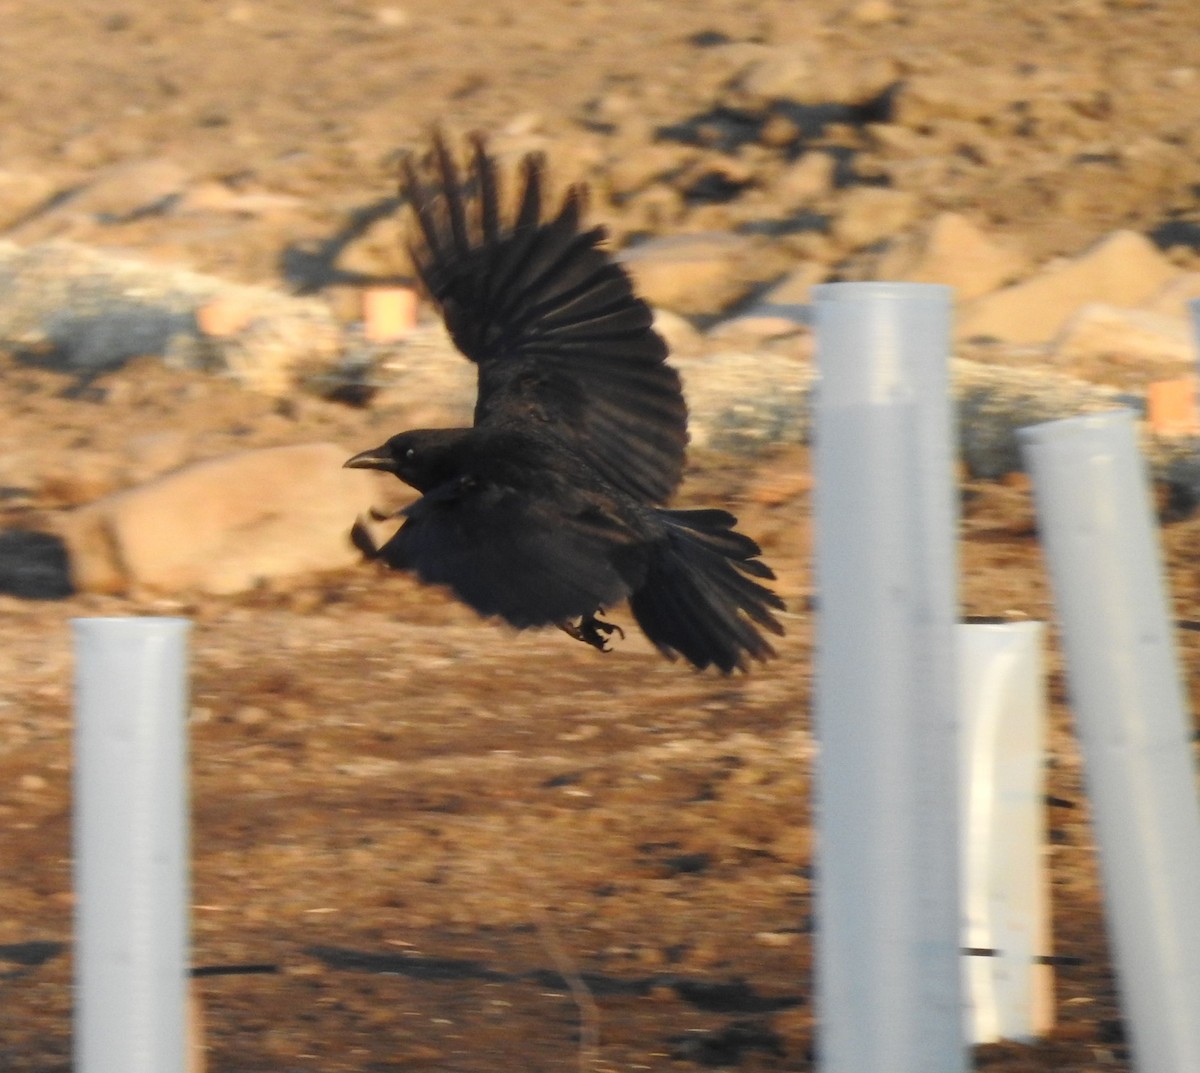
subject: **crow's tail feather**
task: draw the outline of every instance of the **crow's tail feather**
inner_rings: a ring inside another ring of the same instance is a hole
[[[681,655],[699,669],[715,666],[725,673],[747,668],[749,658],[765,661],[776,653],[761,631],[782,634],[784,630],[771,611],[784,609],[783,600],[758,580],[773,580],[773,571],[758,558],[762,551],[754,541],[734,529],[736,518],[723,510],[660,510],[659,514],[667,527],[667,537],[654,548],[643,582],[630,598],[631,609],[642,630],[662,653],[670,658]]]

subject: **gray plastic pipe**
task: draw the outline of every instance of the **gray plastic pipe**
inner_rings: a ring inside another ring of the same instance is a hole
[[[1145,465],[1138,452],[1133,416],[1124,410],[1035,425],[1020,432],[1033,480],[1038,520],[1061,624],[1070,695],[1080,739],[1099,852],[1109,931],[1135,1066],[1142,1073],[1196,1073],[1200,1065],[1200,823],[1187,717],[1168,601],[1157,544]]]
[[[189,923],[186,712],[186,640],[190,622],[175,618],[98,618],[73,620],[76,646],[73,831],[75,901],[75,1070],[79,1073],[183,1073],[186,1060],[186,1013]]]
[[[1190,312],[1194,335],[1198,349],[1200,349],[1200,299],[1192,299],[1187,302]]]
[[[970,1003],[969,1036],[978,1043],[1007,1039],[1030,1041],[1045,1034],[1053,1023],[1053,968],[1036,960],[1051,953],[1049,895],[1045,863],[1045,686],[1042,651],[1045,624],[1033,621],[963,624],[959,629],[964,824],[962,833],[963,891],[966,947],[994,951],[993,955],[968,957],[964,962]]]
[[[816,785],[818,840],[816,953],[819,1067],[826,1073],[958,1073],[966,1069],[960,954],[958,744],[956,674],[956,507],[953,418],[948,385],[951,288],[930,284],[840,283],[813,288],[819,381],[815,412],[816,577],[819,605],[816,630],[815,726],[819,744]]]

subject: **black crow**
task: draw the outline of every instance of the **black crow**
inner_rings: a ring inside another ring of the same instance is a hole
[[[674,510],[662,506],[680,483],[685,460],[687,414],[677,373],[666,363],[667,347],[652,325],[651,309],[634,293],[629,276],[603,247],[604,230],[581,223],[585,190],[572,186],[555,211],[544,206],[544,159],[537,153],[523,157],[513,211],[505,211],[497,165],[481,137],[474,137],[465,173],[438,134],[426,159],[403,164],[403,193],[416,215],[413,265],[458,348],[479,368],[473,427],[408,431],[352,458],[345,465],[388,471],[421,493],[393,537],[377,548],[360,522],[351,535],[364,554],[448,588],[483,616],[499,616],[517,628],[553,625],[602,650],[618,627],[597,616],[625,598],[640,628],[664,655],[728,672],[775,654],[761,631],[784,632],[771,611],[785,605],[763,582],[774,578],[755,541],[735,530],[736,518],[722,509]]]

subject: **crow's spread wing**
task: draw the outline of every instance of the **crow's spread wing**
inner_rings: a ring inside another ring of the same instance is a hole
[[[598,511],[574,505],[571,509],[506,488],[457,481],[430,492],[407,509],[404,525],[375,553],[392,567],[414,571],[424,582],[448,586],[458,597],[484,616],[498,615],[519,628],[558,624],[614,604],[628,594],[628,586],[614,565],[630,536],[619,524]]]
[[[475,423],[540,423],[567,437],[581,456],[614,487],[647,503],[663,502],[681,479],[687,439],[685,406],[677,373],[665,362],[667,346],[653,328],[650,307],[635,295],[627,272],[602,248],[603,228],[581,228],[583,189],[573,187],[553,215],[544,211],[543,162],[537,154],[524,157],[517,205],[511,214],[503,209],[496,164],[478,137],[466,175],[461,174],[443,140],[435,136],[429,163],[420,169],[410,159],[405,166],[405,192],[414,209],[419,233],[412,250],[415,268],[443,316],[457,347],[480,368]]]

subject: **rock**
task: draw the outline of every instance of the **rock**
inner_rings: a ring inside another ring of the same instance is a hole
[[[832,236],[847,249],[859,249],[895,234],[911,224],[917,212],[917,198],[912,192],[884,187],[858,186],[849,190],[842,199],[840,210],[832,225]]]
[[[826,266],[816,261],[811,261],[803,264],[775,283],[759,296],[759,302],[776,306],[808,305],[811,301],[811,290],[813,286],[823,281],[828,273]]]
[[[788,206],[804,206],[826,195],[833,189],[836,161],[832,154],[817,150],[811,150],[804,153],[798,160],[783,171],[773,185],[773,192],[780,202]]]
[[[987,122],[1004,113],[1009,102],[1022,96],[1028,90],[1014,78],[998,68],[980,67],[969,72],[947,68],[915,74],[905,79],[898,89],[894,105],[894,122],[911,129],[934,128],[943,120],[956,119]]]
[[[1132,307],[1148,299],[1181,273],[1146,238],[1131,231],[1115,231],[1069,262],[1049,267],[1029,279],[978,298],[961,308],[956,332],[960,338],[986,337],[1027,344],[1049,340],[1062,330],[1070,316],[1083,305],[1095,302]]]
[[[160,356],[176,366],[229,372],[245,384],[272,393],[284,393],[315,370],[336,366],[341,350],[340,328],[325,302],[312,298],[295,298],[264,287],[237,286],[210,276],[119,257],[66,241],[56,241],[25,248],[0,241],[0,343],[41,355],[44,364],[63,372],[89,377],[118,367],[136,356]],[[203,334],[197,322],[197,310],[206,310],[217,300],[237,309],[244,324],[230,337]]]
[[[43,501],[58,507],[75,507],[107,495],[121,486],[121,464],[117,456],[105,451],[80,451],[52,457],[43,464],[38,481],[38,494]]]
[[[224,595],[252,588],[265,579],[347,567],[360,558],[347,537],[356,516],[372,504],[375,482],[368,473],[340,468],[351,452],[327,442],[241,452],[200,463],[132,489],[117,493],[64,515],[60,530],[69,550],[73,582],[81,591],[114,592],[141,589],[164,593],[200,591]]]
[[[695,351],[701,344],[702,336],[689,320],[681,315],[665,309],[653,309],[653,327],[663,337],[672,353]]]
[[[747,65],[738,78],[740,88],[749,96],[767,101],[783,99],[804,100],[811,95],[814,82],[819,76],[820,65],[817,56],[798,47],[789,46],[770,49]]]
[[[1088,303],[1071,317],[1053,344],[1053,355],[1056,362],[1075,361],[1116,356],[1146,362],[1175,362],[1190,366],[1195,360],[1196,345],[1189,324],[1182,316],[1174,316],[1142,309],[1129,309],[1102,303]]]
[[[943,283],[954,287],[959,302],[979,297],[1020,276],[1026,265],[1025,259],[1016,251],[995,241],[959,213],[941,213],[914,234],[893,242],[880,258],[876,267],[878,278],[888,280]]]
[[[810,44],[806,49],[796,45],[764,46],[739,43],[727,48],[729,59],[741,61],[731,81],[736,103],[759,108],[779,103],[811,109],[817,108],[830,119],[841,114],[850,119],[846,110],[877,98],[896,80],[898,71],[894,57],[877,54],[854,58],[839,55],[835,59]]]
[[[0,170],[0,231],[7,231],[34,214],[50,200],[55,190],[53,182],[44,175],[20,171]]]
[[[741,236],[719,232],[709,232],[653,239],[621,251],[617,256],[633,277],[637,292],[651,304],[684,314],[718,312],[746,294],[754,282],[748,265],[755,243]]]
[[[123,443],[123,453],[125,457],[125,476],[129,484],[140,484],[181,466],[187,461],[193,445],[193,436],[180,428],[141,434],[130,437]]]
[[[1145,309],[1173,316],[1191,316],[1189,303],[1200,301],[1200,272],[1183,272],[1140,305]]]
[[[224,214],[249,217],[260,217],[290,214],[302,210],[305,204],[303,200],[292,195],[263,191],[243,191],[235,189],[226,183],[209,180],[196,183],[184,190],[172,207],[177,214],[201,213]]]
[[[806,331],[811,322],[811,288],[825,279],[826,267],[816,262],[809,262],[793,271],[763,292],[755,301],[737,315],[714,326],[707,334],[714,339],[750,341],[774,338]]]
[[[685,210],[684,197],[674,186],[663,183],[654,183],[628,198],[624,203],[621,224],[622,232],[626,234],[636,232],[659,232],[674,225],[682,219]]]
[[[716,324],[707,333],[710,338],[725,344],[753,345],[769,340],[797,334],[808,330],[809,319],[807,306],[781,307],[777,309],[757,304],[745,312]]]
[[[100,223],[121,223],[144,215],[168,210],[188,186],[188,174],[182,167],[164,158],[115,163],[98,169],[83,186],[52,203],[10,233],[17,241],[29,241],[70,231],[74,222],[81,218]]]
[[[699,153],[691,149],[682,149],[677,145],[661,142],[639,147],[637,151],[615,154],[606,162],[603,173],[610,195],[626,195],[639,191],[690,162]]]
[[[336,268],[339,274],[358,280],[392,280],[405,274],[408,269],[406,220],[402,214],[393,212],[376,219],[341,250],[336,259]]]
[[[899,18],[899,12],[892,0],[860,0],[848,12],[851,21],[861,26],[874,26],[893,21]]]

